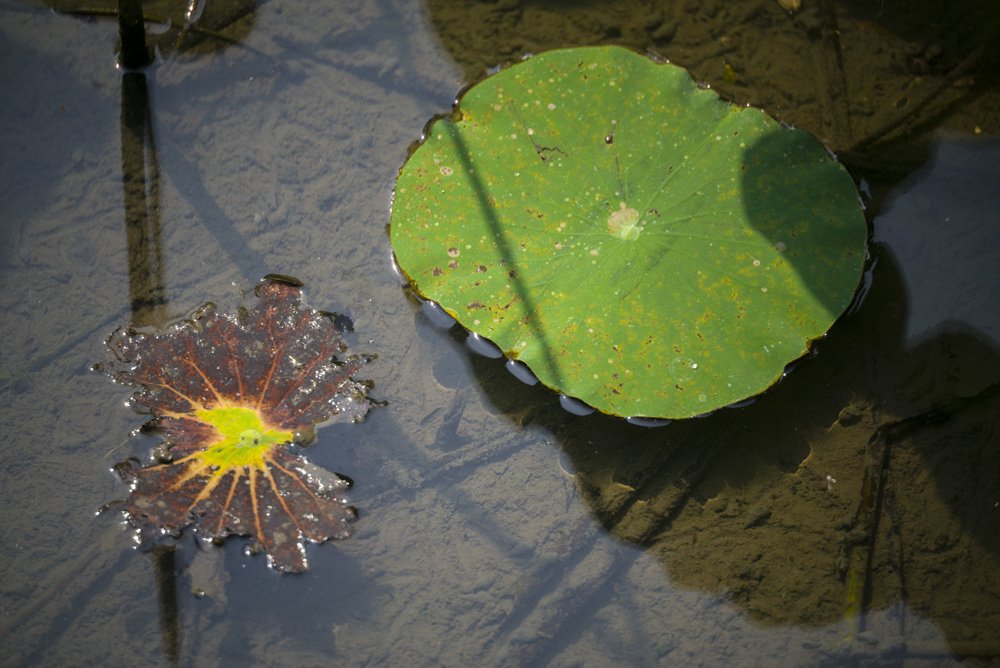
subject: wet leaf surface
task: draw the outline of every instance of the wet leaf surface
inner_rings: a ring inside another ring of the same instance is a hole
[[[275,569],[299,573],[306,568],[304,541],[321,542],[350,535],[355,512],[342,494],[350,482],[307,461],[297,450],[312,440],[318,423],[362,420],[371,406],[365,383],[352,379],[365,362],[348,352],[333,315],[302,307],[300,288],[285,281],[267,280],[257,287],[257,304],[234,315],[218,314],[210,303],[193,317],[158,333],[119,329],[107,342],[115,358],[106,371],[118,382],[140,387],[131,398],[133,406],[154,416],[149,425],[163,436],[167,461],[119,469],[133,487],[124,509],[137,528],[173,532],[192,524],[203,539],[221,539],[231,535],[252,536]]]

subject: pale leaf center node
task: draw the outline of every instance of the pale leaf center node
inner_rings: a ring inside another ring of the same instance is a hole
[[[263,439],[263,435],[259,431],[252,429],[243,430],[240,435],[239,446],[250,447],[259,445]]]
[[[638,211],[628,206],[623,200],[619,204],[619,209],[609,214],[607,222],[608,234],[624,240],[635,240],[639,235],[643,228],[640,222],[640,217]]]

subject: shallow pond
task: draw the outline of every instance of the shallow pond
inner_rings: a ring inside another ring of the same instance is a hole
[[[154,65],[127,76],[116,67],[117,23],[92,2],[58,8],[5,0],[0,2],[0,172],[0,423],[5,440],[0,451],[0,665],[702,665],[988,664],[1000,661],[1000,299],[1000,165],[999,12],[983,3],[806,0],[790,15],[777,0],[657,2],[373,0],[316,4],[294,0],[190,5],[191,29],[177,8],[147,4]],[[782,382],[749,406],[650,430],[598,415],[579,418],[563,412],[551,391],[519,383],[498,362],[470,354],[461,331],[435,327],[392,271],[386,226],[394,178],[424,123],[494,65],[549,48],[602,42],[653,49],[736,101],[751,103],[819,136],[860,180],[872,225],[871,265],[860,301]],[[362,424],[325,426],[307,455],[317,464],[350,475],[360,515],[353,538],[307,548],[309,571],[297,576],[277,574],[238,537],[217,548],[184,535],[173,551],[139,552],[120,515],[96,510],[128,492],[110,468],[130,456],[147,459],[156,439],[135,432],[144,420],[123,405],[130,392],[91,370],[116,327],[181,318],[209,299],[228,312],[245,300],[260,277],[273,271],[302,278],[308,305],[349,316],[353,349],[378,356],[365,370],[380,406]]]

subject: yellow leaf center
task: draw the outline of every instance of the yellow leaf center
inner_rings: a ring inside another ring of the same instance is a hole
[[[197,456],[203,463],[216,469],[216,475],[222,475],[231,468],[254,467],[263,470],[265,461],[270,450],[275,446],[292,441],[294,434],[290,431],[277,429],[265,423],[256,409],[239,406],[229,406],[209,409],[200,409],[194,412],[197,419],[216,428],[220,437]]]

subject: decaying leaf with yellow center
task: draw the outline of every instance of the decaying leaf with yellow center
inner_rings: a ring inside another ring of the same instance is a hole
[[[192,524],[203,538],[220,539],[230,535],[252,535],[276,569],[298,572],[306,568],[304,541],[320,542],[349,536],[354,511],[342,494],[349,482],[310,463],[291,446],[308,444],[318,423],[361,420],[373,403],[366,397],[367,385],[352,378],[364,363],[357,356],[339,360],[346,350],[339,328],[331,315],[301,307],[299,287],[270,279],[257,287],[257,304],[234,315],[220,315],[208,304],[198,315],[159,334],[120,330],[107,341],[115,357],[110,373],[116,381],[140,386],[131,403],[155,416],[150,425],[163,435],[169,460],[136,469],[124,469],[133,487],[124,507],[133,524],[174,531]]]

